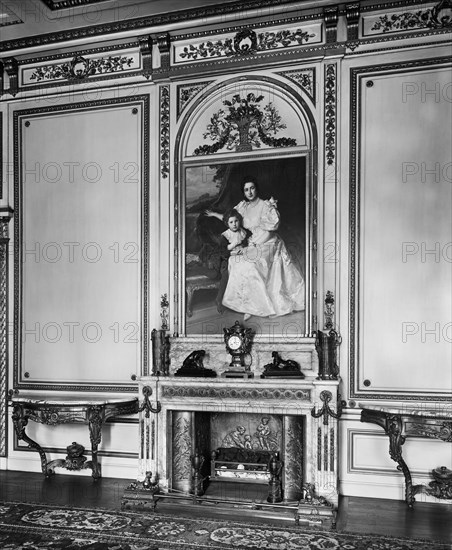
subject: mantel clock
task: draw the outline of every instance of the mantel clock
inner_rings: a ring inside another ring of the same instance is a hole
[[[251,348],[253,334],[252,329],[243,327],[237,320],[231,328],[224,328],[224,339],[227,351],[231,356],[230,369],[222,374],[222,376],[227,377],[251,378],[254,375],[249,371],[249,367],[245,365],[245,357],[249,355]]]

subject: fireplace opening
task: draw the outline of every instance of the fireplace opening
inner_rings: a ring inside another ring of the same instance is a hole
[[[305,447],[304,428],[305,416],[285,415],[267,413],[172,411],[169,426],[171,443],[168,455],[171,477],[170,486],[173,491],[241,501],[265,501],[269,502],[296,501],[302,497]]]

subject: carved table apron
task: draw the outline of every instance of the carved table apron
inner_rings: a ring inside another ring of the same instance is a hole
[[[134,414],[138,412],[138,398],[99,399],[95,398],[85,400],[74,397],[57,398],[53,399],[15,395],[10,398],[10,402],[13,408],[12,418],[15,431],[19,440],[23,440],[40,454],[42,471],[47,478],[53,474],[55,467],[64,467],[71,470],[79,470],[85,468],[92,468],[92,476],[95,480],[101,477],[100,467],[97,456],[103,423],[110,418],[128,414]],[[48,462],[44,451],[40,445],[24,432],[29,420],[40,423],[50,425],[69,423],[83,423],[88,424],[91,444],[91,461],[85,462],[86,458],[82,456],[85,448],[75,443],[68,447],[69,456],[64,459],[58,459]]]
[[[360,404],[361,410],[361,422],[367,422],[376,424],[382,427],[389,438],[389,452],[391,459],[397,463],[397,469],[403,473],[405,480],[405,499],[409,507],[412,507],[415,501],[414,495],[422,492],[439,498],[452,499],[452,485],[449,478],[452,472],[445,467],[438,468],[432,471],[434,481],[430,483],[430,488],[420,484],[413,486],[411,473],[402,456],[402,448],[407,436],[436,439],[446,442],[452,442],[452,410],[445,407],[441,410],[409,406],[402,408],[380,405]]]

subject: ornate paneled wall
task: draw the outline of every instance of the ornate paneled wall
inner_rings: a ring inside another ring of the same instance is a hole
[[[0,114],[2,144],[1,237],[0,392],[15,391],[86,394],[138,394],[138,382],[156,373],[150,333],[154,327],[173,337],[166,372],[172,376],[189,350],[203,349],[243,312],[219,311],[215,302],[220,284],[218,257],[199,235],[219,236],[221,225],[206,228],[204,210],[224,211],[241,201],[240,181],[246,174],[259,177],[263,198],[274,201],[281,213],[280,233],[303,282],[299,307],[285,316],[253,315],[248,321],[263,351],[250,358],[253,370],[264,365],[276,345],[294,359],[319,330],[337,333],[340,393],[346,404],[340,422],[340,490],[345,494],[401,498],[403,487],[380,430],[360,422],[360,405],[376,402],[448,407],[451,399],[451,185],[450,7],[444,2],[326,2],[306,10],[302,2],[246,1],[138,18],[78,30],[75,44],[73,31],[2,42]],[[147,456],[137,419],[111,425],[109,437],[111,476],[136,470],[138,453]],[[450,445],[415,439],[405,449],[421,482],[429,477],[431,452],[450,469]],[[0,455],[8,467],[40,468],[10,433],[0,441]],[[45,437],[56,454],[64,453],[58,432],[35,425],[36,437]],[[208,368],[219,368],[225,351],[214,346],[205,358]],[[8,410],[0,404],[0,434],[8,431]]]

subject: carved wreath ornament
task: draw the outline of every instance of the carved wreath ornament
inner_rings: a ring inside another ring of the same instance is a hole
[[[250,92],[245,98],[235,95],[229,100],[222,101],[228,110],[221,109],[212,116],[206,130],[203,135],[204,139],[210,138],[214,143],[210,145],[203,145],[195,148],[194,155],[205,155],[214,153],[225,147],[229,150],[235,150],[239,152],[250,151],[254,148],[260,148],[262,143],[274,147],[282,147],[297,146],[296,139],[285,137],[277,138],[273,136],[286,127],[274,105],[270,102],[262,108],[259,104],[264,99],[263,95],[257,96]]]
[[[81,56],[76,56],[71,61],[60,64],[39,67],[35,69],[30,78],[38,82],[42,80],[52,80],[65,78],[69,80],[77,79],[81,80],[89,76],[118,72],[130,67],[134,61],[132,57],[120,56],[110,56],[106,58],[94,59],[87,59]]]
[[[181,59],[193,60],[224,56],[240,56],[254,54],[257,52],[302,45],[315,37],[315,34],[299,29],[287,29],[274,32],[269,32],[257,33],[250,29],[246,29],[239,32],[233,37],[223,39],[216,41],[207,41],[197,45],[192,45],[185,47],[180,55]]]

